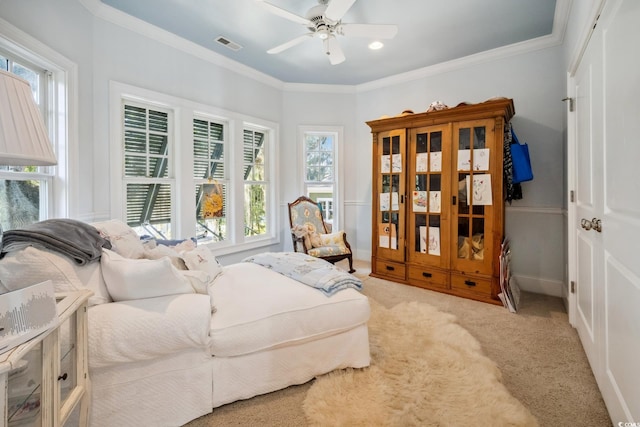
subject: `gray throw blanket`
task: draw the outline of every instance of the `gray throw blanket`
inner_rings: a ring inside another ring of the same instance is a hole
[[[0,244],[0,259],[8,252],[21,249],[27,246],[43,247],[67,256],[75,260],[80,266],[99,259],[102,252],[102,248],[111,249],[111,243],[100,235],[99,231],[94,227],[81,221],[69,219],[49,219],[32,224],[20,229],[8,230],[3,235]]]

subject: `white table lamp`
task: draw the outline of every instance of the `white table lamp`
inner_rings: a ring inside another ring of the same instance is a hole
[[[33,97],[29,82],[11,73],[0,69],[0,166],[40,166],[55,165],[57,161],[43,120]]]

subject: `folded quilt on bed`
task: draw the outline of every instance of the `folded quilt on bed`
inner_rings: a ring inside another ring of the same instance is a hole
[[[341,270],[325,260],[307,255],[303,253],[291,252],[279,252],[277,253],[265,253],[245,258],[242,262],[250,262],[258,264],[319,290],[329,297],[342,289],[353,288],[358,290],[362,290],[362,282],[354,276]]]
[[[83,265],[101,258],[102,248],[111,249],[111,243],[100,235],[99,231],[94,227],[84,222],[71,219],[50,219],[28,225],[21,229],[9,230],[3,233],[0,245],[0,259],[7,252],[18,250],[30,245],[43,248],[49,249],[70,257],[75,260],[78,264]]]

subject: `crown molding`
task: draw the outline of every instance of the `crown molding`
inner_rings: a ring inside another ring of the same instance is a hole
[[[549,35],[497,48],[449,61],[422,68],[381,79],[361,84],[356,86],[356,92],[363,92],[395,85],[449,72],[468,67],[519,55],[560,45],[563,43],[572,0],[557,0],[552,33]]]
[[[262,83],[282,90],[284,85],[282,81],[210,50],[206,48],[137,18],[127,14],[103,3],[99,0],[79,0],[80,3],[96,17],[174,48],[206,61]]]
[[[557,0],[552,34],[471,55],[457,59],[357,85],[338,85],[287,83],[210,50],[174,34],[120,11],[97,0],[79,0],[79,2],[95,16],[109,22],[158,41],[204,60],[278,89],[289,92],[334,93],[350,94],[369,91],[421,79],[467,67],[527,53],[560,45],[563,42],[572,0]]]
[[[74,62],[67,58],[39,40],[19,29],[9,22],[0,17],[0,38],[16,44],[20,47],[13,47],[16,53],[30,61],[35,62],[39,62],[39,56],[44,57],[49,61],[65,69],[70,69],[77,66]],[[20,46],[29,46],[30,50],[24,49]],[[36,56],[31,52],[37,52]]]
[[[321,93],[333,93],[352,94],[356,93],[356,86],[352,85],[340,85],[318,84],[296,83],[283,83],[283,90],[289,92]]]

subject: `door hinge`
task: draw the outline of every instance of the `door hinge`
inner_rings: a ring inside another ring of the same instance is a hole
[[[570,202],[574,203],[573,202],[575,201],[574,194],[574,190],[571,190],[570,193]]]
[[[570,284],[570,291],[571,293],[575,293],[575,281],[571,281]]]

